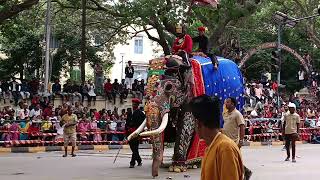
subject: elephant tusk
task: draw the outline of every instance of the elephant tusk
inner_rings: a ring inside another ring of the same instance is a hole
[[[158,129],[156,129],[154,130],[141,133],[140,136],[153,136],[161,134],[165,129],[168,123],[168,113],[167,113],[163,116],[161,124]]]
[[[127,139],[129,140],[127,141],[129,141],[136,137],[143,131],[145,126],[146,126],[146,118],[142,123],[134,132],[129,135]]]

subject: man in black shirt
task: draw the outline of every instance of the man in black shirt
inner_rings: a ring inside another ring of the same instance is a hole
[[[211,59],[213,65],[216,70],[218,66],[218,62],[216,56],[213,54],[209,53],[208,46],[208,42],[209,42],[208,38],[205,34],[205,27],[200,27],[198,28],[199,36],[193,38],[193,42],[196,43],[198,43],[198,48],[197,52],[201,52],[203,53]]]
[[[139,109],[139,105],[141,102],[139,99],[135,98],[133,99],[132,100],[132,104],[133,112],[131,116],[128,116],[128,118],[126,122],[126,130],[128,133],[128,135],[134,132],[143,122],[146,117],[144,113]],[[129,141],[130,148],[132,152],[132,157],[130,163],[130,168],[134,168],[135,164],[136,160],[137,162],[139,167],[140,166],[142,165],[142,161],[140,156],[139,153],[139,138],[137,137]]]
[[[199,36],[193,38],[193,42],[196,43],[198,43],[198,50],[196,51],[201,52],[202,52],[207,55],[208,51],[208,38],[205,34],[205,29],[204,27],[200,27],[198,28]]]

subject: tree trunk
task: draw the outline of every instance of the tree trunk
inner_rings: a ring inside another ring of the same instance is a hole
[[[82,31],[81,48],[81,58],[80,63],[81,79],[82,83],[86,82],[85,81],[85,70],[86,54],[86,0],[82,0]]]

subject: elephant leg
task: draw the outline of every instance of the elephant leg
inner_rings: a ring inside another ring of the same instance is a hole
[[[162,164],[163,156],[163,136],[161,133],[160,135],[152,138],[153,140],[153,155],[152,172],[152,176],[157,178],[159,169],[161,162]]]
[[[177,122],[177,135],[175,143],[173,161],[173,165],[182,167],[180,166],[186,167],[185,163],[187,159],[187,155],[189,147],[190,146],[192,137],[194,133],[195,125],[194,119],[193,115],[189,112],[182,112],[179,116],[179,120]]]

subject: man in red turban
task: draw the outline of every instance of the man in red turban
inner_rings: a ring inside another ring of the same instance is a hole
[[[198,47],[197,52],[201,52],[210,58],[215,69],[219,68],[218,67],[218,61],[215,55],[210,53],[209,54],[208,46],[208,42],[209,42],[208,38],[205,34],[206,29],[204,29],[206,28],[202,26],[198,28],[199,35],[198,36],[193,38],[193,42],[198,43]]]
[[[198,50],[196,51],[201,52],[202,52],[207,55],[208,51],[208,38],[205,34],[205,27],[201,27],[203,26],[199,27],[198,26],[198,31],[199,35],[198,36],[193,38],[193,42],[198,43]]]

